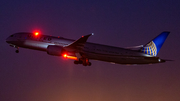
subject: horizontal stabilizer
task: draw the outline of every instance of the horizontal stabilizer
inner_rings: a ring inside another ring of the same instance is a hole
[[[136,46],[126,47],[124,48],[127,49],[135,50],[139,49],[143,47],[143,45],[138,45],[140,46]]]
[[[174,60],[164,59],[162,60],[169,61],[176,61]]]

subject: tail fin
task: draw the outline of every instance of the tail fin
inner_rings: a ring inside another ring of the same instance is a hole
[[[155,38],[147,44],[146,43],[145,47],[142,48],[141,51],[141,52],[145,52],[143,53],[154,56],[157,56],[158,53],[163,44],[170,32],[163,32]]]

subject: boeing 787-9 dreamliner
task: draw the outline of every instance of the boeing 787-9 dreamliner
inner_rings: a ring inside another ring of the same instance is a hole
[[[82,64],[85,66],[91,66],[91,62],[88,61],[91,60],[96,60],[120,64],[129,64],[127,65],[136,64],[147,64],[162,63],[166,61],[167,60],[161,59],[157,56],[157,55],[159,51],[170,32],[165,31],[167,32],[163,32],[145,45],[123,48],[105,45],[94,43],[87,42],[87,39],[94,33],[84,36],[80,37],[78,40],[74,40],[61,37],[57,37],[46,35],[39,34],[38,32],[33,33],[27,32],[20,32],[9,36],[6,40],[7,43],[11,46],[17,48],[16,53],[19,53],[19,47],[37,50],[47,52],[47,54],[55,56],[62,56],[65,58],[72,59],[74,60],[74,64]]]

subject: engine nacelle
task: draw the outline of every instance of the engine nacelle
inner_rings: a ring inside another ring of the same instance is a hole
[[[61,56],[63,52],[63,47],[55,45],[49,45],[47,48],[47,54],[57,56]]]

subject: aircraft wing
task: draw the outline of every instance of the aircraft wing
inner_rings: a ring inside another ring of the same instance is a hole
[[[86,42],[89,37],[89,36],[93,35],[93,33],[85,36],[83,36],[77,40],[66,46],[64,46],[64,49],[68,51],[78,53],[83,49]]]

